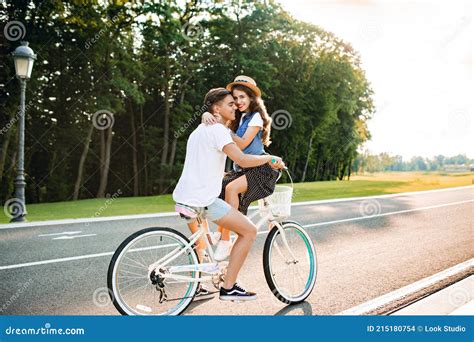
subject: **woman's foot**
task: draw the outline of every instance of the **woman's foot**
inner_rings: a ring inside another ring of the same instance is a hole
[[[216,251],[215,249],[214,255],[214,259],[217,261],[222,261],[228,258],[230,255],[232,247],[232,241],[220,240],[217,244]]]
[[[217,291],[212,291],[207,288],[208,287],[202,284],[199,284],[195,295],[194,300],[205,299],[209,299],[213,297]]]
[[[211,245],[215,245],[220,241],[221,237],[221,233],[219,232],[209,232],[208,235],[208,239]]]

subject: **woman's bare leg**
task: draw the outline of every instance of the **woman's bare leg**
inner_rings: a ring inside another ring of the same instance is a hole
[[[197,241],[196,249],[200,262],[202,262],[202,254],[207,245],[202,235]],[[187,224],[189,225],[188,226],[192,233],[193,233],[197,232],[199,228],[197,220]],[[202,223],[202,225],[206,234],[209,230],[208,223],[205,219]]]
[[[228,184],[225,189],[225,201],[230,204],[233,208],[238,209],[239,207],[239,194],[246,192],[248,187],[246,175],[243,175]],[[221,240],[228,241],[230,240],[230,231],[219,225],[218,230],[221,234]]]
[[[256,237],[257,229],[255,225],[245,216],[234,208],[231,208],[230,212],[222,218],[216,221],[215,221],[218,225],[223,226],[237,234],[238,237],[232,249],[230,257],[224,284],[223,285],[224,288],[229,289],[234,285],[237,279],[237,276],[247,256]]]

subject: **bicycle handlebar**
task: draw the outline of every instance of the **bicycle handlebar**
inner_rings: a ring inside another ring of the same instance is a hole
[[[282,169],[285,170],[288,175],[289,179],[290,179],[291,187],[294,188],[294,186],[292,178],[288,168],[286,166]],[[278,176],[277,181],[278,183],[278,181],[281,177],[282,176],[282,172],[283,171],[279,170],[280,172],[279,176]]]

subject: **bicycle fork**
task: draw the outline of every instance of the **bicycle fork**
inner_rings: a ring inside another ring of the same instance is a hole
[[[280,256],[284,259],[286,259],[285,263],[289,265],[293,263],[294,264],[298,263],[298,261],[291,249],[286,238],[284,230],[280,223],[276,221],[271,222],[276,226],[279,231],[280,234],[283,242],[284,247],[285,247],[292,259],[293,260],[288,260],[283,254],[277,242],[275,242],[275,248]]]

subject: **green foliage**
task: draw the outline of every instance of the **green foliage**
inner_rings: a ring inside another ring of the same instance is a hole
[[[285,129],[272,129],[272,144],[267,151],[285,158],[296,181],[330,180],[347,178],[356,163],[362,163],[357,158],[357,148],[371,136],[366,126],[373,112],[372,92],[360,64],[360,58],[350,45],[320,27],[297,21],[274,2],[235,1],[231,2],[171,1],[147,2],[88,2],[80,1],[62,2],[37,0],[0,4],[0,17],[5,23],[16,19],[26,25],[26,39],[39,55],[27,88],[27,102],[32,101],[27,113],[26,158],[27,184],[27,203],[71,199],[92,115],[99,110],[108,110],[114,114],[113,138],[107,192],[112,194],[120,188],[127,197],[134,194],[134,181],[139,183],[138,195],[148,195],[171,192],[180,174],[185,154],[187,137],[200,122],[203,97],[210,88],[224,86],[238,74],[245,74],[255,78],[260,88],[269,114],[275,116],[282,111],[289,113],[291,123]],[[19,43],[7,40],[0,50],[1,59],[6,62],[1,74],[2,126],[14,115],[18,100],[18,85],[14,78],[13,61],[7,56]],[[79,198],[90,198],[96,195],[101,172],[101,132],[94,128],[85,162]],[[14,175],[16,142],[13,134],[7,149],[2,181],[2,199],[9,198]]]

